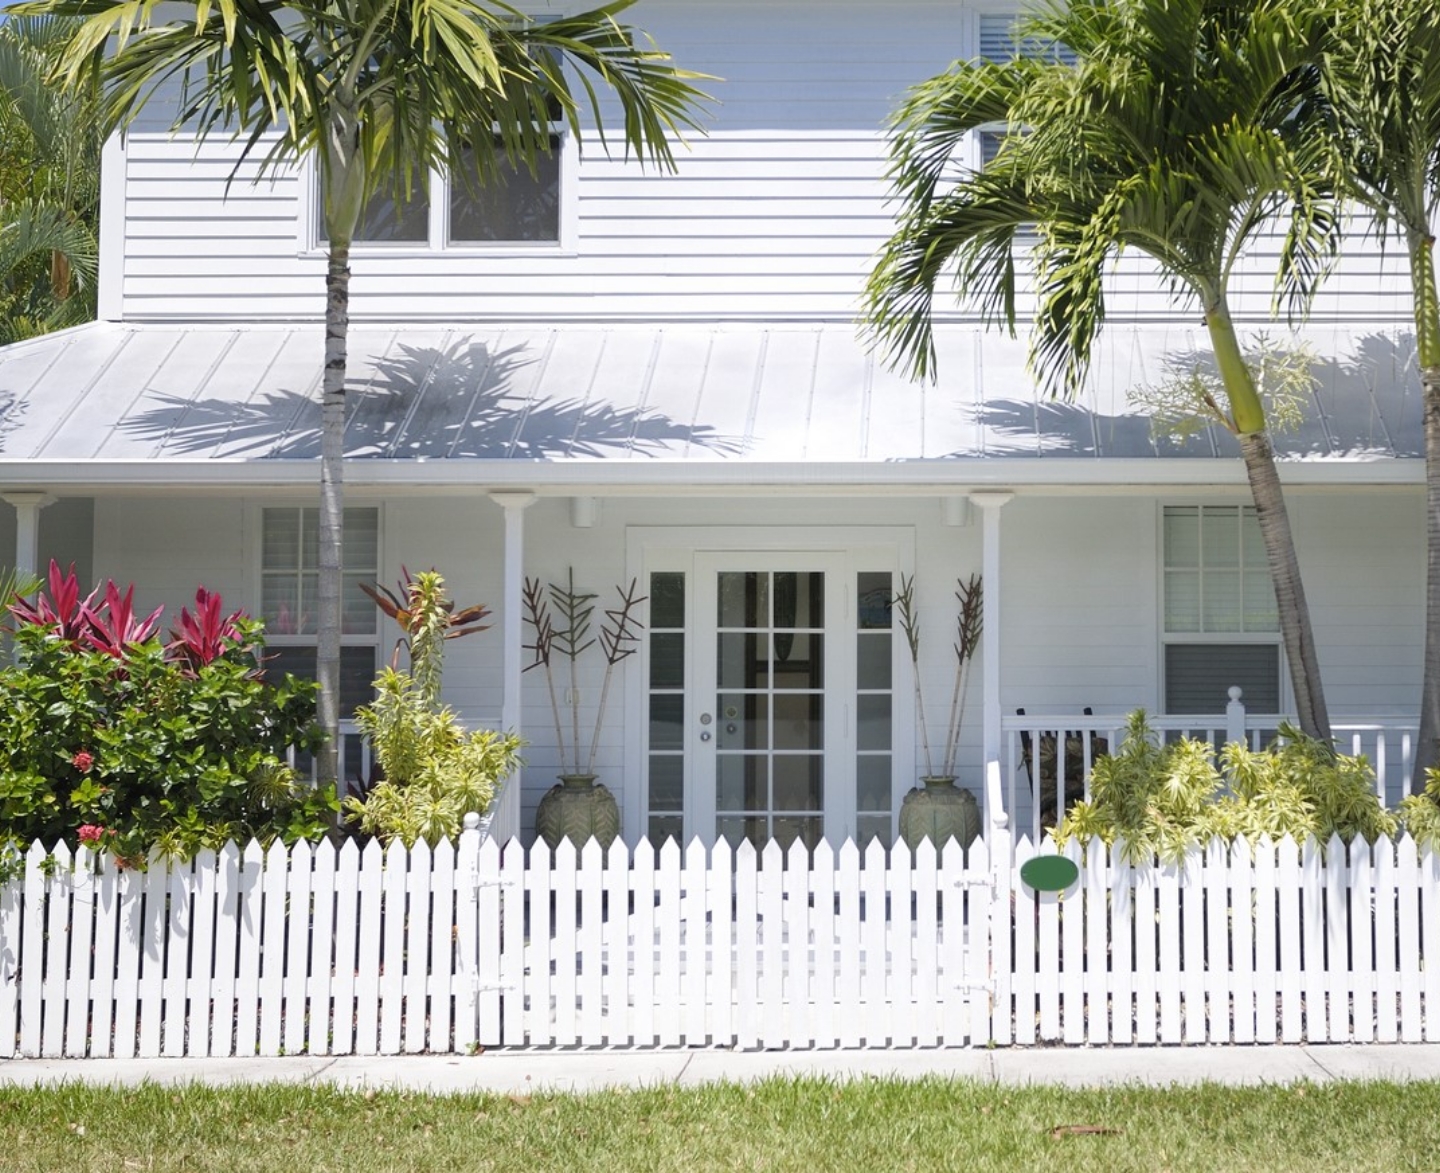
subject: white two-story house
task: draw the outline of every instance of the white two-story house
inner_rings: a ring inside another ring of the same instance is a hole
[[[395,635],[357,586],[434,565],[462,604],[488,602],[495,628],[451,646],[445,694],[468,722],[516,727],[529,742],[523,779],[506,797],[506,817],[528,838],[535,804],[559,770],[549,698],[538,673],[524,674],[521,580],[566,577],[609,600],[616,585],[638,581],[645,629],[601,723],[597,771],[620,799],[625,838],[892,839],[900,800],[924,770],[913,668],[888,598],[914,575],[928,729],[943,728],[951,697],[956,580],[984,575],[986,627],[961,726],[960,782],[979,793],[983,760],[997,758],[1022,830],[1037,810],[1026,751],[1045,730],[1110,729],[1138,705],[1173,723],[1223,727],[1230,687],[1271,724],[1291,706],[1269,583],[1235,446],[1217,431],[1180,444],[1156,437],[1128,394],[1205,351],[1204,329],[1138,262],[1117,269],[1101,356],[1079,402],[1044,401],[1026,371],[1024,342],[984,331],[967,307],[941,303],[938,382],[915,385],[887,370],[856,337],[862,283],[889,228],[883,123],[906,88],[958,58],[1007,51],[1009,12],[954,0],[644,0],[630,15],[685,67],[717,76],[711,129],[678,149],[678,173],[649,172],[567,136],[540,177],[471,201],[437,174],[426,201],[376,219],[354,253],[347,474],[345,704],[359,703]],[[220,138],[199,147],[153,122],[105,149],[99,322],[0,350],[0,561],[75,563],[83,579],[134,582],[141,602],[179,608],[201,583],[266,620],[279,665],[301,670],[311,661],[324,266],[308,169],[257,183]],[[1393,797],[1420,699],[1423,608],[1423,435],[1403,263],[1358,240],[1299,331],[1317,357],[1318,385],[1304,429],[1277,440],[1332,716],[1384,753]],[[1255,250],[1234,297],[1242,329],[1288,333],[1268,319],[1274,256]],[[577,690],[584,723],[594,723],[600,672],[591,661]]]

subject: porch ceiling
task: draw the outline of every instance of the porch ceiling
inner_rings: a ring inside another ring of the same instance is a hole
[[[869,484],[1191,482],[1227,479],[1196,461],[1237,455],[1231,437],[1215,427],[1183,443],[1153,439],[1146,416],[1129,401],[1128,391],[1206,362],[1203,333],[1192,328],[1109,325],[1086,394],[1074,404],[1042,400],[1025,370],[1025,343],[965,325],[939,329],[939,384],[911,384],[865,351],[849,325],[652,325],[352,326],[346,450],[360,482],[383,484],[746,484],[762,479],[804,481],[830,476]],[[0,349],[0,482],[16,485],[65,470],[82,481],[284,483],[318,457],[322,328],[318,325],[95,325]],[[1382,459],[1424,454],[1419,391],[1410,336],[1313,325],[1303,336],[1316,355],[1319,384],[1303,428],[1276,440],[1283,459],[1305,463],[1316,482],[1349,465],[1340,481],[1408,479]]]

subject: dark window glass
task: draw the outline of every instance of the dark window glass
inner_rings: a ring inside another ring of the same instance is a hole
[[[498,171],[481,180],[471,152],[451,180],[449,198],[449,242],[454,243],[523,242],[551,242],[559,240],[560,172],[560,137],[550,136],[550,152],[536,159],[534,172],[524,165],[513,166],[501,160]]]
[[[1228,690],[1232,685],[1242,688],[1242,699],[1248,711],[1263,714],[1280,712],[1279,648],[1275,645],[1253,644],[1168,644],[1165,649],[1165,703],[1167,712],[1182,714],[1223,714],[1228,703]]]

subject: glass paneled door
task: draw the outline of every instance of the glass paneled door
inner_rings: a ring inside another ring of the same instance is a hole
[[[772,838],[785,848],[797,838],[812,848],[824,837],[837,844],[853,829],[844,815],[854,807],[854,771],[830,765],[854,760],[854,740],[848,693],[853,693],[854,643],[841,638],[847,604],[843,557],[823,554],[729,553],[697,555],[695,567],[696,638],[691,690],[694,827],[703,837],[725,838],[733,847],[747,840],[760,849]]]

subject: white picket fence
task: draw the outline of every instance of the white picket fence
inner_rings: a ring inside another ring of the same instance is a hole
[[[1243,844],[1194,853],[1177,865],[1134,866],[1099,850],[1080,856],[1081,880],[1064,894],[1036,894],[1018,880],[1031,844],[1011,845],[1002,823],[963,856],[957,849],[804,849],[650,846],[522,851],[466,832],[458,848],[233,847],[178,865],[120,872],[88,852],[31,850],[23,879],[0,887],[0,1055],[107,1056],[463,1052],[475,1045],[833,1047],[954,1046],[970,1044],[1436,1041],[1440,967],[1424,964],[1440,937],[1440,861],[1412,844]]]

